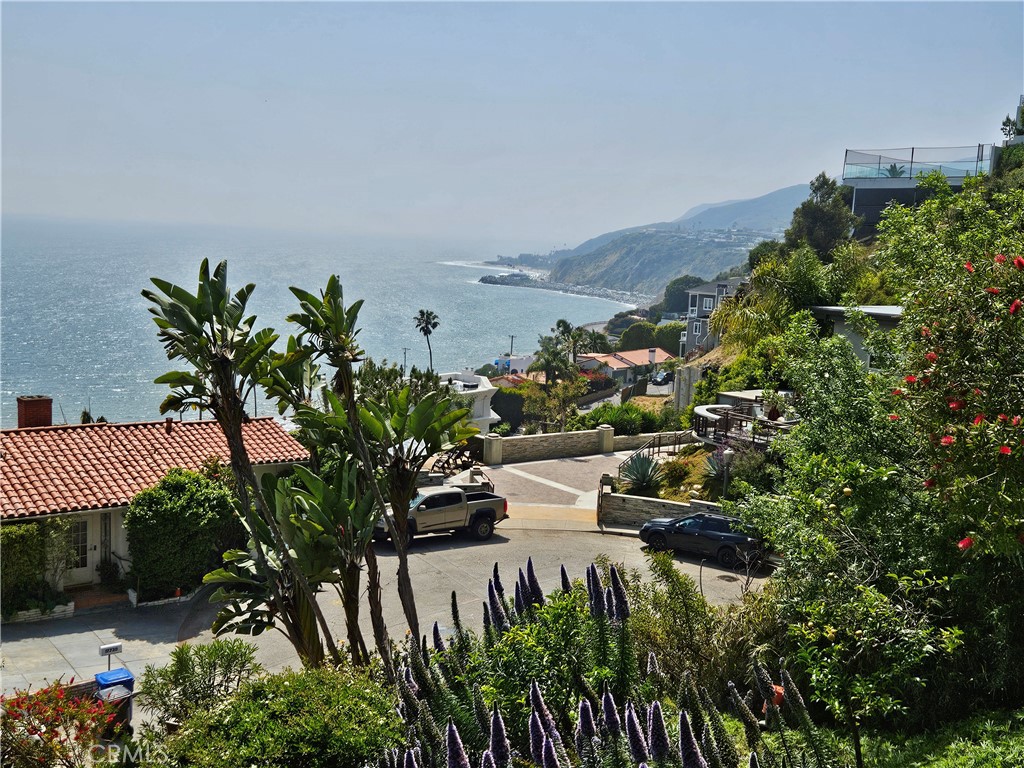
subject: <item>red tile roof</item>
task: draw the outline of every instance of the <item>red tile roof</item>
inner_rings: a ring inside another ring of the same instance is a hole
[[[229,455],[227,443],[219,425],[214,421],[172,421],[169,434],[164,421],[133,423],[103,423],[4,430],[0,433],[0,517],[6,519],[125,506],[140,491],[157,483],[172,467],[196,470],[213,455],[227,462]],[[250,458],[254,465],[289,463],[308,459],[308,452],[272,418],[258,418],[243,425],[243,435]]]
[[[590,360],[598,363],[602,366],[606,366],[614,370],[620,370],[640,366],[646,366],[651,364],[650,357],[648,349],[640,349],[604,354],[585,354],[579,355],[579,360]],[[661,364],[675,358],[673,355],[660,348],[655,348],[655,364]]]

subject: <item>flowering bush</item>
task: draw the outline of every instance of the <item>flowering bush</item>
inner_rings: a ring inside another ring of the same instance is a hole
[[[18,691],[12,696],[0,696],[1,707],[3,766],[26,766],[30,765],[63,766],[74,768],[88,764],[92,749],[98,742],[103,731],[112,726],[116,714],[110,706],[89,696],[70,695],[59,680],[34,692]]]

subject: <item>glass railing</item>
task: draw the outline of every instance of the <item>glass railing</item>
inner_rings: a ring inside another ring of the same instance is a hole
[[[843,179],[916,178],[921,175],[937,171],[950,178],[961,178],[990,172],[993,145],[979,145],[963,147],[919,147],[879,150],[847,150],[843,170]]]

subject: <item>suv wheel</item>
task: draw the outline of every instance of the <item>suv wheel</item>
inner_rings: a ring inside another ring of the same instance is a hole
[[[737,564],[738,560],[737,554],[734,548],[726,546],[720,549],[717,554],[717,559],[720,565],[727,568],[732,568]]]
[[[472,537],[478,541],[484,541],[490,539],[494,531],[494,522],[489,518],[485,516],[479,516],[472,521],[469,529]]]
[[[663,551],[668,549],[667,539],[664,534],[658,533],[653,533],[649,539],[648,544],[651,549],[655,551]]]

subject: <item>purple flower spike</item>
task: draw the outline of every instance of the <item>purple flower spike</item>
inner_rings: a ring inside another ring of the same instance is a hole
[[[621,725],[614,699],[610,691],[607,689],[602,698],[602,709],[605,726],[615,737],[621,733]]]
[[[649,756],[646,742],[639,722],[637,718],[636,712],[631,703],[626,703],[625,720],[628,743],[631,755],[634,761],[639,763],[647,760]]]
[[[613,593],[611,587],[606,587],[603,595],[605,606],[605,610],[609,618],[616,619],[615,603]]]
[[[664,761],[668,759],[671,753],[671,746],[660,702],[656,701],[651,705],[649,717],[649,740],[651,756],[655,761]]]
[[[447,735],[447,768],[471,768],[467,757],[458,731],[453,721],[449,719]]]
[[[497,628],[499,632],[506,632],[510,627],[506,613],[498,597],[496,589],[494,585],[493,580],[489,580],[488,587],[488,601],[493,625]]]
[[[540,718],[536,710],[534,710],[531,715],[529,722],[530,746],[531,756],[534,762],[538,765],[543,764],[543,746],[546,738]]]
[[[610,568],[611,587],[613,592],[616,609],[616,614],[615,618],[620,621],[624,621],[629,617],[630,613],[626,591],[618,571],[613,564]]]
[[[403,768],[419,768],[416,758],[415,753],[411,749],[405,751],[404,759]]]
[[[497,768],[495,761],[490,750],[485,750],[482,756],[481,763],[481,768]]]
[[[556,754],[554,742],[551,739],[545,738],[543,747],[542,764],[543,768],[561,768],[559,761]]]
[[[489,607],[487,602],[483,602],[483,620],[484,634],[486,637],[492,625],[490,615]]]
[[[522,594],[523,599],[525,603],[532,603],[530,595],[531,591],[525,574],[521,568],[518,570],[518,581]]]
[[[579,711],[579,729],[583,736],[588,742],[597,736],[597,729],[594,721],[592,708],[589,701],[585,698],[580,700]]]
[[[544,594],[537,577],[531,557],[527,563],[527,580],[531,592],[532,602],[543,606],[545,602]]]
[[[702,755],[694,737],[688,716],[685,711],[680,711],[679,718],[679,745],[683,768],[709,768]]]
[[[504,588],[500,579],[497,562],[495,562],[493,569],[493,574],[492,576],[495,588],[500,598],[504,598],[505,592]]]
[[[443,654],[447,649],[444,641],[441,635],[438,623],[435,621],[433,625],[433,642],[435,650]]]
[[[660,675],[660,670],[655,653],[653,651],[649,653],[647,661],[647,676],[655,676]]]
[[[419,693],[419,688],[412,674],[410,667],[404,667],[404,676],[406,683],[413,695],[418,697]]]
[[[550,711],[547,707],[540,688],[536,681],[531,682],[530,696],[531,704],[539,715],[545,734],[555,742],[556,746],[560,746],[562,742],[561,736],[558,730],[557,725]]]
[[[522,615],[525,611],[526,607],[520,583],[516,581],[515,587],[514,604],[515,610],[518,615]]]
[[[565,567],[563,563],[560,567],[561,586],[563,591],[567,593],[572,591],[572,585]]]
[[[492,756],[497,768],[506,768],[511,762],[511,748],[507,738],[506,728],[496,703],[491,716],[489,752]]]

